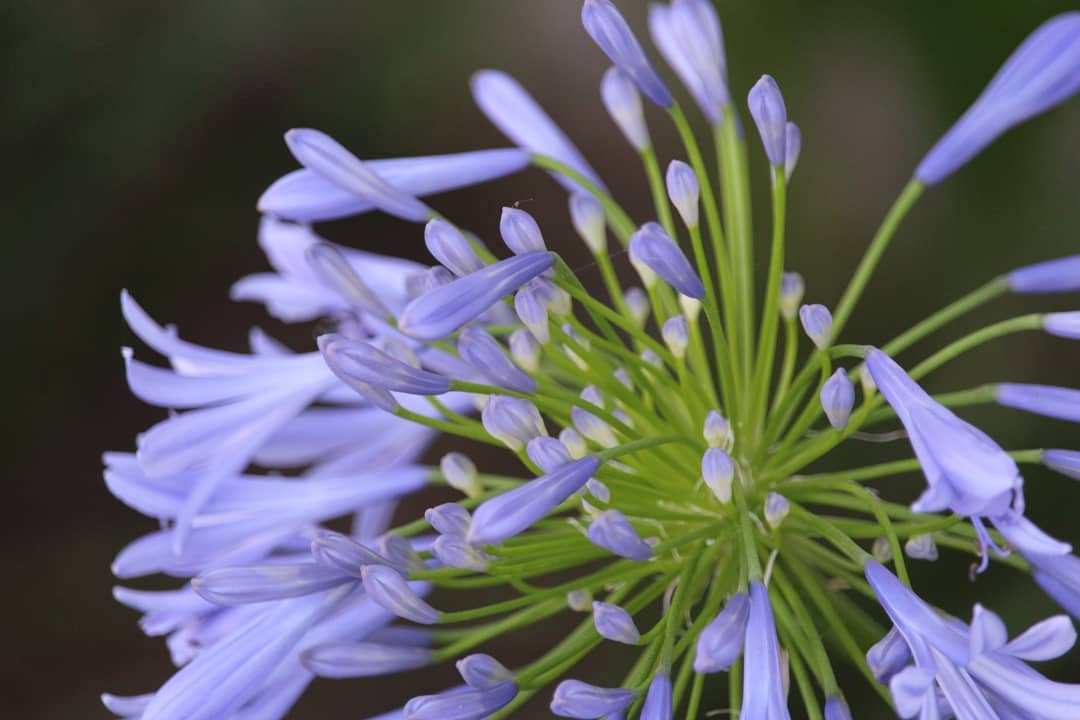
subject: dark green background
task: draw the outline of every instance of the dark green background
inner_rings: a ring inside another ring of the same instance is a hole
[[[466,84],[473,69],[499,66],[520,78],[584,150],[637,221],[648,219],[648,201],[639,167],[601,107],[595,87],[607,63],[579,26],[577,1],[236,2],[141,3],[98,0],[94,2],[10,2],[0,10],[4,181],[3,269],[5,439],[3,652],[0,661],[5,716],[42,718],[105,717],[97,692],[139,693],[157,687],[169,670],[163,643],[140,636],[133,613],[111,601],[108,563],[121,546],[153,525],[108,496],[100,478],[100,451],[131,448],[133,436],[161,415],[131,399],[124,388],[119,346],[132,341],[117,312],[119,289],[127,286],[155,317],[205,344],[240,349],[249,326],[257,322],[302,347],[310,344],[310,328],[283,330],[254,307],[228,305],[227,288],[236,277],[266,267],[255,243],[255,200],[268,182],[294,167],[280,136],[290,126],[313,126],[330,132],[364,158],[435,153],[505,144],[471,103]],[[877,223],[922,154],[975,96],[1010,50],[1040,21],[1073,5],[1066,2],[814,2],[721,2],[734,95],[740,99],[760,72],[774,74],[804,135],[804,153],[790,191],[789,267],[807,276],[808,300],[833,304]],[[1080,249],[1080,102],[1075,101],[1013,132],[926,197],[902,229],[843,339],[877,343],[998,272]],[[583,265],[585,253],[572,241],[561,193],[546,177],[534,172],[435,199],[434,206],[489,238],[496,237],[499,207],[520,199],[541,220],[550,244]],[[1000,379],[1076,384],[1080,347],[1035,336],[999,341],[933,376],[932,389],[952,389]],[[1006,614],[1012,631],[1049,612],[1052,605],[1021,576],[997,567],[972,585],[965,579],[969,558],[949,554],[934,567],[918,566],[915,580],[924,594],[963,616],[976,596]],[[401,698],[386,682],[321,682],[297,708],[294,718],[361,718]],[[969,414],[1007,447],[1080,447],[1075,427],[988,408]],[[1078,542],[1075,487],[1067,480],[1034,469],[1027,475],[1030,515],[1050,530]],[[419,256],[421,228],[374,216],[328,228],[327,234],[360,247]],[[901,358],[908,363],[957,332],[1031,308],[1078,309],[1077,296],[998,303]],[[644,2],[619,3],[644,35]],[[1054,676],[1080,682],[1080,666],[1075,659],[1055,667]],[[669,131],[656,129],[662,160],[677,152]],[[755,168],[759,211],[766,209],[761,162]],[[626,650],[607,649],[600,664],[625,660]],[[865,449],[868,459],[907,450],[899,447]],[[894,491],[906,502],[918,491],[914,481]],[[604,670],[596,665],[582,676],[602,682]],[[848,676],[855,703],[867,693]],[[524,641],[549,642],[542,628]],[[876,705],[858,717],[888,716]]]

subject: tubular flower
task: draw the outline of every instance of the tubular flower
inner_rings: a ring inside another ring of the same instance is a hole
[[[385,717],[412,720],[506,718],[530,701],[563,718],[704,718],[703,696],[726,670],[719,689],[744,720],[785,720],[797,696],[811,716],[839,720],[872,713],[849,705],[829,663],[836,646],[888,689],[901,718],[1080,718],[1080,687],[1051,681],[1025,664],[1062,655],[1076,639],[1067,617],[1050,617],[1010,642],[1001,619],[978,605],[970,625],[929,608],[906,583],[908,558],[929,560],[966,548],[981,571],[1006,554],[1067,611],[1080,618],[1080,560],[1027,516],[1022,466],[1041,463],[1069,477],[1080,477],[1080,451],[1067,449],[1008,451],[953,410],[979,401],[1073,422],[1080,420],[1080,390],[1006,383],[932,397],[919,383],[949,359],[979,346],[968,337],[907,370],[893,359],[964,312],[1003,293],[1046,294],[1080,290],[1078,257],[1036,263],[1005,274],[986,291],[927,318],[878,350],[842,333],[899,222],[922,190],[947,176],[1006,129],[1077,92],[1078,14],[1053,18],[1023,43],[972,108],[926,157],[836,303],[802,305],[806,281],[784,267],[786,185],[803,140],[775,81],[766,74],[747,95],[731,91],[719,20],[706,0],[677,0],[651,8],[651,38],[715,131],[723,180],[719,194],[677,100],[612,0],[585,0],[583,28],[613,64],[601,88],[603,102],[652,178],[656,222],[633,223],[571,140],[517,81],[493,69],[474,74],[470,88],[481,112],[517,147],[368,162],[319,130],[290,130],[285,141],[300,165],[264,192],[258,240],[272,269],[237,281],[232,299],[258,302],[282,322],[319,322],[311,346],[297,353],[255,329],[247,354],[206,348],[155,322],[125,291],[120,311],[142,346],[121,352],[132,393],[168,413],[134,440],[134,451],[104,454],[108,491],[158,525],[119,552],[112,571],[125,581],[159,573],[176,579],[173,590],[115,589],[116,599],[139,612],[146,633],[164,637],[177,671],[154,691],[132,697],[102,696],[110,712],[140,719],[271,720],[283,717],[314,679],[375,676],[455,662],[464,684],[448,689],[414,674],[417,695]],[[486,242],[418,199],[530,167],[550,173],[605,285],[600,292],[575,275],[541,216],[506,207],[499,219],[500,242]],[[406,219],[432,256],[429,265],[327,243],[306,224],[374,211]],[[765,283],[753,279],[747,155],[770,169],[775,228]],[[561,613],[577,613],[578,627],[520,665],[508,667],[486,653],[489,640],[521,631]],[[908,439],[914,458],[824,473],[809,468],[847,440]],[[979,341],[1022,330],[1043,331],[1056,343],[1080,339],[1080,315],[1067,311],[1023,316],[970,336]],[[661,167],[644,120],[642,95],[672,117],[689,159]],[[627,675],[599,686],[574,677],[573,667],[603,641],[621,643]],[[433,464],[425,453],[437,437],[489,445],[527,468],[508,476],[454,448]],[[920,468],[927,488],[911,505],[881,500],[862,483]],[[860,594],[879,599],[882,641],[856,648],[870,625]],[[424,490],[423,517],[399,517],[403,498]],[[623,288],[615,262],[633,264],[645,288]],[[744,137],[739,113],[749,113],[760,137]]]

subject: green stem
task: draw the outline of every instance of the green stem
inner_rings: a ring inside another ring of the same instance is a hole
[[[921,195],[925,187],[920,181],[912,179],[905,187],[889,211],[860,262],[833,314],[831,340],[837,338],[848,320],[868,282],[901,222]]]
[[[773,167],[772,172],[773,178],[772,191],[773,229],[769,268],[755,366],[751,397],[752,405],[747,416],[747,428],[751,429],[757,439],[761,437],[772,375],[779,313],[780,287],[784,264],[784,251],[786,204],[786,181],[783,167]]]

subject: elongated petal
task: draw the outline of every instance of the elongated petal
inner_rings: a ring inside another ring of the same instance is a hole
[[[1037,623],[1005,645],[1004,650],[1010,655],[1027,661],[1044,661],[1054,659],[1067,653],[1075,644],[1077,635],[1073,622],[1068,616],[1058,615]]]
[[[630,77],[643,95],[660,107],[668,108],[675,102],[666,86],[653,68],[640,44],[625,20],[610,0],[585,0],[581,13],[582,22],[587,32],[613,63]]]
[[[710,123],[716,126],[723,121],[723,107],[730,102],[727,80],[726,60],[720,22],[712,3],[707,0],[675,0],[669,5],[651,4],[648,18],[651,38],[669,64],[676,72]]]
[[[651,143],[640,97],[632,79],[620,67],[613,67],[604,73],[601,84],[601,97],[608,113],[632,147],[639,151],[649,147]]]
[[[470,543],[483,544],[494,544],[518,534],[546,515],[583,486],[599,467],[599,463],[594,457],[588,456],[563,465],[547,475],[542,476],[484,502],[475,510],[467,538]]]
[[[488,688],[446,692],[438,695],[421,696],[412,699],[405,705],[404,716],[405,720],[479,720],[492,714],[510,702],[516,695],[518,690],[516,684],[508,681]]]
[[[425,602],[394,569],[381,565],[368,565],[361,569],[365,590],[375,602],[400,617],[422,624],[432,624],[438,620],[440,613]]]
[[[1080,479],[1080,451],[1076,451],[1056,449],[1052,449],[1043,451],[1043,463],[1048,467],[1058,472],[1074,479]]]
[[[536,388],[536,381],[515,364],[500,344],[485,329],[474,325],[465,328],[460,334],[457,345],[462,358],[477,369],[492,383],[498,386],[524,393],[533,393]]]
[[[741,655],[745,641],[746,627],[749,617],[749,603],[745,593],[737,593],[730,598],[724,608],[710,624],[706,626],[698,638],[694,663],[694,671],[700,673],[713,673],[728,669]]]
[[[406,647],[364,642],[336,642],[317,645],[304,651],[300,658],[303,666],[318,676],[330,678],[366,677],[390,674],[424,666],[432,662],[432,651],[424,647]]]
[[[457,153],[444,155],[371,160],[364,161],[365,166],[387,185],[413,197],[421,197],[492,180],[524,169],[529,163],[528,154],[514,148],[506,148]],[[377,208],[376,204],[347,190],[307,168],[289,173],[273,183],[258,200],[257,209],[261,212],[301,222],[317,222],[333,220],[367,212]]]
[[[550,706],[551,712],[560,717],[587,719],[599,718],[619,713],[626,708],[634,701],[635,695],[631,690],[620,688],[604,688],[595,686],[576,680],[564,680],[557,686]]]
[[[1031,33],[1006,61],[984,91],[968,110],[929,152],[916,169],[915,177],[928,185],[936,184],[950,175],[1010,128],[1061,103],[1080,90],[1080,13],[1070,12],[1053,17]]]
[[[1067,388],[1030,384],[1003,383],[997,386],[995,396],[998,403],[1005,406],[1049,417],[1080,423],[1080,390]]]
[[[704,298],[705,290],[701,280],[679,247],[657,223],[647,223],[631,237],[629,245],[632,258],[648,267],[684,296],[700,300]]]
[[[399,319],[399,329],[405,334],[420,340],[438,340],[451,334],[468,322],[474,320],[492,305],[553,265],[554,259],[548,252],[528,252],[503,260],[434,290],[412,301],[406,306]]]
[[[626,518],[620,511],[612,509],[600,513],[589,526],[587,533],[589,540],[598,546],[608,550],[619,556],[639,562],[648,561],[653,555],[652,548],[644,542]]]
[[[672,687],[670,677],[667,673],[657,673],[650,684],[640,716],[641,720],[672,720]]]
[[[192,586],[205,600],[222,605],[255,603],[305,595],[329,589],[350,581],[349,577],[339,571],[315,564],[298,565],[268,565],[222,568],[203,573],[192,580]]]
[[[473,75],[470,84],[474,100],[486,117],[505,135],[527,152],[551,157],[570,167],[598,186],[604,188],[603,183],[578,150],[539,105],[519,83],[507,74],[497,70],[482,70]],[[558,174],[553,174],[554,178],[569,191],[583,190],[575,181]]]
[[[1013,291],[1017,293],[1026,294],[1073,292],[1080,290],[1080,254],[1027,266],[1013,271],[1007,277]]]

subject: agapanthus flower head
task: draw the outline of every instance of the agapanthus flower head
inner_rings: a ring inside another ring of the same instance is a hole
[[[275,720],[284,716],[313,680],[410,672],[416,695],[384,720],[473,720],[510,717],[538,693],[558,717],[671,719],[712,715],[702,704],[716,683],[744,720],[784,720],[798,697],[811,717],[852,718],[831,664],[840,655],[857,660],[865,674],[885,684],[902,718],[1080,717],[1080,686],[1051,682],[1025,664],[1057,657],[1076,641],[1067,616],[1051,617],[1009,642],[1002,619],[979,605],[967,624],[926,605],[908,584],[907,564],[965,552],[980,571],[1004,556],[1069,612],[1080,618],[1080,560],[1028,516],[1021,465],[1035,463],[1080,479],[1080,449],[1007,450],[958,414],[960,406],[986,402],[1066,421],[1080,421],[1080,389],[1006,382],[932,396],[921,383],[945,362],[1009,332],[1042,330],[1052,342],[1080,339],[1076,311],[1036,313],[986,327],[911,365],[902,352],[994,296],[1080,291],[1080,256],[1014,269],[876,348],[845,335],[846,324],[902,219],[925,186],[943,179],[1004,130],[1076,92],[1078,16],[1071,12],[1050,21],[1026,40],[971,109],[922,162],[835,305],[803,305],[803,276],[785,269],[787,186],[803,142],[774,80],[766,75],[749,91],[749,107],[772,177],[773,227],[764,284],[756,279],[747,145],[731,93],[719,20],[708,0],[675,0],[650,8],[649,34],[710,124],[721,178],[718,195],[698,137],[633,32],[610,0],[584,0],[582,24],[615,66],[605,74],[600,96],[642,161],[656,207],[627,213],[567,136],[522,86],[499,70],[479,71],[470,84],[478,107],[516,147],[450,155],[367,161],[318,130],[290,130],[286,141],[303,168],[281,177],[260,199],[259,241],[272,269],[237,281],[232,298],[262,303],[279,321],[319,323],[307,351],[296,354],[260,330],[249,334],[250,353],[200,347],[155,321],[124,292],[121,312],[137,338],[164,359],[156,366],[131,347],[122,351],[127,382],[135,396],[163,410],[163,418],[136,438],[134,451],[105,454],[108,491],[154,522],[151,531],[119,552],[112,570],[123,579],[163,573],[183,584],[164,590],[115,589],[116,599],[139,612],[146,633],[164,636],[178,671],[154,692],[131,697],[102,696],[110,712],[144,720]],[[418,198],[523,170],[541,167],[566,191],[571,223],[590,253],[601,291],[563,258],[562,238],[543,236],[544,219],[516,206],[502,208],[497,243],[457,225]],[[416,223],[433,266],[327,243],[309,224],[375,210]],[[580,613],[577,627],[519,666],[507,667],[486,652],[489,641],[544,624],[532,637],[545,642],[557,613]],[[881,443],[907,438],[915,457],[824,472],[817,462],[848,440]],[[574,667],[604,640],[621,643],[629,672],[600,686],[574,678]],[[664,173],[650,139],[639,93],[665,110],[683,146]],[[863,483],[921,468],[928,487],[914,502]],[[464,685],[441,688],[423,668],[455,661]],[[869,647],[866,599],[878,598],[882,640]],[[454,442],[459,438],[492,447],[477,466]],[[439,436],[451,444],[437,463],[425,454]],[[644,288],[622,286],[627,264],[636,269]],[[496,452],[526,468],[512,473],[490,459]]]

